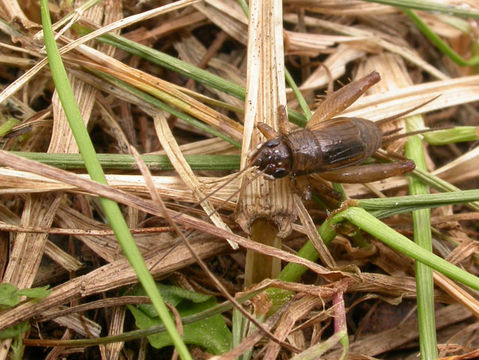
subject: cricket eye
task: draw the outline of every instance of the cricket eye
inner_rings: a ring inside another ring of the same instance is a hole
[[[288,176],[288,171],[285,169],[276,169],[273,174],[274,177],[277,178],[281,178],[286,176],[287,174]]]
[[[270,140],[265,143],[267,147],[272,148],[278,146],[280,143],[280,139],[274,139]]]

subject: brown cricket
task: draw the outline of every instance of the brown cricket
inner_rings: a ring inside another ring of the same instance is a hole
[[[276,131],[264,123],[259,123],[258,128],[267,139],[251,156],[250,166],[255,166],[264,174],[276,179],[284,177],[288,175],[294,178],[298,176],[319,173],[320,177],[330,181],[342,183],[361,183],[375,181],[410,172],[416,167],[412,160],[404,160],[392,163],[377,163],[358,166],[374,154],[382,145],[385,138],[390,132],[384,134],[378,125],[382,123],[397,119],[425,105],[425,103],[389,118],[375,122],[362,118],[334,117],[350,105],[369,88],[380,80],[380,76],[378,72],[373,72],[368,75],[345,86],[326,99],[312,116],[305,129],[283,134]],[[280,106],[280,121],[286,121],[285,108]],[[401,135],[406,136],[413,133]]]

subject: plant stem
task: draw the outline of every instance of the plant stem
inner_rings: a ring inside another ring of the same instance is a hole
[[[47,0],[41,0],[41,11],[44,39],[53,80],[64,110],[88,172],[93,180],[106,185],[107,181],[97,157],[91,140],[84,124],[64,67],[56,45],[52,30]],[[100,198],[100,203],[124,253],[145,289],[172,339],[179,354],[182,359],[191,359],[189,352],[182,340],[157,288],[154,280],[147,268],[131,234],[118,204],[110,199]]]
[[[186,160],[193,170],[237,170],[239,166],[239,155],[185,155]],[[14,154],[49,165],[64,169],[84,169],[85,165],[80,154],[66,153],[60,153],[56,154],[48,153],[16,152],[11,151]],[[98,159],[103,169],[128,170],[136,170],[137,168],[132,155],[128,154],[97,154]],[[166,155],[142,155],[141,157],[150,170],[171,170],[174,169]]]
[[[415,262],[415,270],[417,305],[418,325],[420,350],[421,359],[435,359],[438,357],[435,321],[434,292],[434,283],[432,269],[426,265],[420,262]],[[414,235],[414,242],[419,246],[432,253],[432,242],[430,216],[430,209],[420,209],[412,212]],[[408,138],[406,145],[406,157],[414,161],[417,168],[426,171],[426,166],[425,155],[420,137],[416,135]],[[417,179],[413,177],[409,177],[409,190],[412,195],[429,194],[428,186]],[[422,116],[411,116],[406,121],[406,127],[409,132],[412,121],[422,122]]]

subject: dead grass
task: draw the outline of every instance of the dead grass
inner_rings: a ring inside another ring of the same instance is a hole
[[[358,235],[347,229],[326,249],[315,230],[328,214],[313,202],[302,203],[289,178],[274,182],[261,178],[239,189],[242,180],[225,171],[210,169],[193,172],[183,155],[241,154],[244,167],[248,152],[263,141],[254,124],[260,120],[278,128],[278,104],[300,111],[292,92],[284,86],[284,65],[288,68],[311,107],[332,81],[336,87],[372,70],[380,72],[383,80],[342,114],[375,120],[389,117],[441,94],[439,99],[417,110],[431,126],[477,126],[479,91],[477,68],[456,66],[421,35],[402,12],[392,7],[359,1],[284,1],[252,2],[252,27],[235,0],[221,1],[135,2],[107,0],[81,13],[76,26],[66,28],[58,41],[84,119],[98,153],[125,154],[131,144],[142,154],[167,154],[176,171],[153,173],[151,180],[169,209],[168,214],[183,231],[189,231],[191,245],[232,296],[243,291],[246,250],[276,257],[276,266],[292,261],[310,269],[298,282],[264,281],[262,287],[276,286],[296,295],[263,325],[274,334],[275,342],[257,330],[223,358],[234,358],[254,345],[253,355],[269,359],[288,358],[325,341],[339,328],[333,326],[334,318],[343,320],[350,336],[350,358],[410,359],[418,354],[413,261],[364,234]],[[58,170],[1,152],[0,185],[0,273],[3,283],[11,283],[21,289],[48,285],[53,289],[49,297],[0,311],[0,329],[28,320],[32,326],[25,344],[46,344],[36,339],[76,339],[121,334],[135,327],[124,305],[145,302],[143,297],[122,297],[125,290],[137,280],[105,221],[97,196],[109,197],[121,203],[127,222],[152,274],[159,280],[203,293],[211,293],[224,300],[214,282],[199,270],[194,258],[154,204],[144,178],[136,171],[112,170],[107,176],[109,186],[92,183],[83,170],[76,173]],[[54,89],[40,39],[36,4],[12,1],[0,6],[1,87],[0,102],[3,123],[12,117],[20,122],[2,140],[2,150],[53,153],[79,152]],[[467,353],[478,348],[478,296],[437,273],[435,277],[436,325],[441,356]],[[477,213],[462,206],[446,206],[431,211],[435,253],[477,275],[478,247]],[[164,52],[246,88],[246,102],[219,87],[212,87],[112,46],[91,39],[112,30],[130,40]],[[425,145],[428,170],[461,188],[478,188],[479,148],[469,143],[436,147]],[[139,355],[145,343],[119,342],[109,345],[76,348],[58,347],[42,349],[26,346],[24,358],[125,358],[130,350],[135,358],[150,358],[156,355]],[[472,20],[470,33],[461,33],[436,14],[420,14],[427,23],[463,57],[470,57],[476,37]],[[346,194],[351,198],[406,194],[407,178],[399,177],[365,185],[345,185]],[[255,218],[266,218],[275,225],[283,242],[281,250],[249,240],[246,234]],[[105,79],[106,75],[130,85],[211,127],[208,132]],[[317,246],[325,267],[292,255],[309,239]],[[387,223],[408,236],[413,233],[410,216],[396,216]],[[72,10],[51,5],[52,18],[57,21]],[[12,340],[2,340],[0,359],[7,359]],[[257,312],[270,303],[262,297],[250,302]],[[336,346],[324,358],[339,359],[342,350]],[[201,348],[194,348],[195,359],[208,356]],[[83,39],[79,30],[86,28],[96,31]],[[228,142],[210,134],[215,131],[232,141]],[[479,5],[469,0],[468,5],[479,12]],[[119,21],[134,14],[127,24]],[[230,143],[242,143],[242,151]],[[165,349],[158,357],[170,356]],[[230,322],[231,312],[224,313]],[[402,143],[394,151],[402,151]]]

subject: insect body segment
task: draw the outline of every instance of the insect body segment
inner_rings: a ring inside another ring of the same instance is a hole
[[[290,148],[285,142],[283,137],[273,139],[269,140],[262,144],[256,153],[251,164],[253,166],[257,166],[262,172],[275,178],[281,178],[291,173],[292,152]]]
[[[276,178],[280,178],[287,175],[298,176],[321,172],[337,170],[359,164],[371,156],[381,145],[382,134],[378,127],[371,121],[359,118],[336,118],[316,124],[310,128],[299,130],[265,142],[259,149],[251,164],[258,167],[261,171]]]
[[[372,155],[381,145],[381,132],[373,122],[358,118],[337,118],[328,120],[301,131],[306,136],[301,145],[301,134],[293,133],[285,138],[292,148],[293,159],[292,174],[297,176],[312,173],[328,171],[340,169],[361,163]]]
[[[383,134],[378,124],[392,121],[404,116],[434,100],[435,98],[406,111],[386,119],[381,120],[376,123],[366,119],[341,117],[331,118],[346,108],[360,96],[370,87],[379,81],[380,77],[377,72],[373,72],[368,75],[343,87],[325,100],[314,113],[306,128],[289,133],[279,133],[264,123],[258,124],[258,128],[268,140],[255,151],[250,162],[250,166],[257,166],[261,172],[273,178],[281,178],[289,175],[293,177],[317,173],[324,179],[335,182],[370,182],[409,172],[415,169],[414,162],[407,160],[391,163],[381,163],[357,166],[373,155],[381,147],[382,143],[415,133],[390,136]],[[287,121],[285,107],[279,107],[280,120]]]

